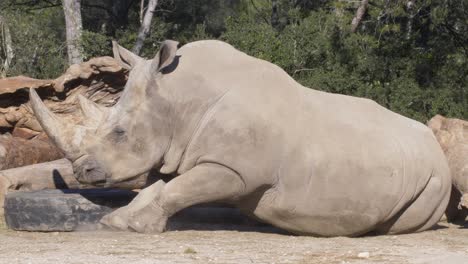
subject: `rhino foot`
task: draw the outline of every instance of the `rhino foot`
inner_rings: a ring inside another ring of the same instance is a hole
[[[141,223],[146,223],[147,220],[143,220],[151,218],[144,212],[151,211],[156,211],[153,205],[159,197],[159,195],[165,184],[161,179],[159,181],[144,189],[137,195],[131,203],[124,207],[120,208],[109,214],[104,216],[100,221],[101,224],[113,230],[119,230],[123,231],[134,230],[140,232],[145,232],[138,230],[143,230],[145,229],[140,227]],[[132,224],[135,228],[130,228],[130,220]],[[153,218],[157,215],[155,212],[152,218]],[[138,224],[134,223],[138,221]]]
[[[137,232],[142,233],[160,233],[164,231],[168,218],[161,207],[154,201],[149,204],[149,205],[142,209],[132,214],[129,218],[128,224],[129,228]]]
[[[110,229],[118,231],[125,231],[129,230],[128,227],[128,217],[129,213],[126,207],[123,207],[111,213],[104,216],[100,221],[101,224]]]

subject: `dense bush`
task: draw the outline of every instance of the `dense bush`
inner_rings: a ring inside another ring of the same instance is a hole
[[[409,14],[400,6],[388,7],[386,21],[381,18],[383,10],[371,5],[368,13],[359,31],[354,34],[349,31],[349,23],[353,14],[344,6],[345,2],[335,2],[310,11],[301,17],[301,10],[289,10],[290,21],[278,31],[259,17],[244,14],[227,20],[226,29],[221,38],[249,54],[278,64],[299,82],[305,86],[326,91],[370,98],[395,111],[421,121],[426,121],[436,114],[440,114],[468,119],[468,94],[467,33],[466,16],[462,18],[449,17],[454,8],[434,1],[426,1],[416,7],[426,13],[413,23],[411,32],[406,28]],[[447,32],[447,27],[458,28],[458,32]],[[465,38],[465,42],[460,42],[457,38]],[[385,1],[373,1],[381,4]]]
[[[467,63],[468,41],[467,10],[468,0],[452,1],[435,0],[411,1],[415,5],[409,8],[408,1],[371,0],[367,12],[356,33],[351,33],[350,25],[359,1],[328,1],[278,0],[277,20],[272,24],[272,6],[270,0],[208,0],[196,1],[168,0],[162,2],[154,17],[150,36],[146,39],[142,56],[149,58],[154,55],[161,41],[168,38],[175,39],[183,43],[201,39],[218,38],[253,56],[275,63],[285,69],[292,77],[305,86],[326,91],[370,98],[395,111],[424,122],[435,114],[468,119],[468,67]],[[61,6],[35,9],[30,6],[9,5],[0,13],[5,15],[13,28],[12,32],[16,55],[9,75],[23,74],[41,78],[50,78],[59,75],[66,66],[66,55],[63,16]],[[111,54],[111,40],[116,40],[123,46],[131,48],[135,41],[139,25],[139,5],[134,3],[125,15],[125,19],[116,20],[109,10],[91,7],[99,4],[112,6],[113,2],[108,0],[90,1],[82,0],[84,27],[82,46],[85,58]],[[50,1],[35,1],[40,8]]]
[[[23,12],[19,10],[14,10],[4,14],[5,19],[10,26],[10,30],[14,48],[14,59],[9,71],[8,75],[12,76],[17,75],[28,75],[33,77],[46,79],[55,77],[65,70],[67,66],[65,38],[64,29],[55,25],[63,25],[63,11],[60,9],[53,9],[44,9],[33,12]],[[3,64],[3,52],[0,47],[0,62]]]

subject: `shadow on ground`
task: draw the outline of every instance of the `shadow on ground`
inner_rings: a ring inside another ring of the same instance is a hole
[[[268,224],[259,222],[244,215],[237,208],[206,206],[195,206],[197,207],[186,208],[169,219],[167,226],[167,231],[180,231],[187,230],[212,231],[219,230],[250,232],[273,233],[279,234],[292,235],[288,232]]]

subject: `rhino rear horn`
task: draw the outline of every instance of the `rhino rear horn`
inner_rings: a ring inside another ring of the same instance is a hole
[[[120,63],[122,67],[128,70],[130,70],[135,67],[135,65],[139,62],[144,60],[144,59],[136,54],[135,54],[121,46],[115,41],[112,41],[114,59],[115,59]]]
[[[79,129],[71,124],[67,124],[58,118],[47,108],[38,95],[34,88],[29,88],[29,95],[32,109],[38,121],[43,129],[47,134],[50,139],[55,143],[58,148],[62,150],[67,157],[70,158],[76,157],[79,153],[79,149],[74,143],[72,135],[74,135],[75,129]]]
[[[106,114],[107,109],[106,108],[99,105],[80,94],[78,97],[79,104],[84,117],[84,122],[85,126],[96,127],[98,126],[103,119]]]

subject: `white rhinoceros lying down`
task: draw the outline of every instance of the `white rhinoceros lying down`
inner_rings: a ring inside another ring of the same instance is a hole
[[[280,68],[268,62],[251,57],[222,42],[209,40],[190,43],[178,49],[176,41],[165,41],[155,59],[145,60],[114,43],[114,53],[131,72],[122,97],[113,108],[103,109],[81,97],[81,106],[88,119],[85,127],[62,122],[43,105],[33,89],[30,93],[32,106],[39,121],[52,140],[59,146],[73,163],[77,179],[82,182],[108,186],[143,175],[155,166],[163,173],[179,175],[167,183],[160,181],[144,190],[131,204],[103,218],[102,222],[110,227],[141,232],[162,232],[168,218],[179,210],[198,203],[221,201],[232,203],[249,215],[295,233],[322,236],[356,236],[370,232],[381,234],[416,232],[428,229],[440,219],[448,203],[451,180],[445,156],[430,129],[422,124],[387,110],[371,100],[322,92],[306,88],[297,83]]]

